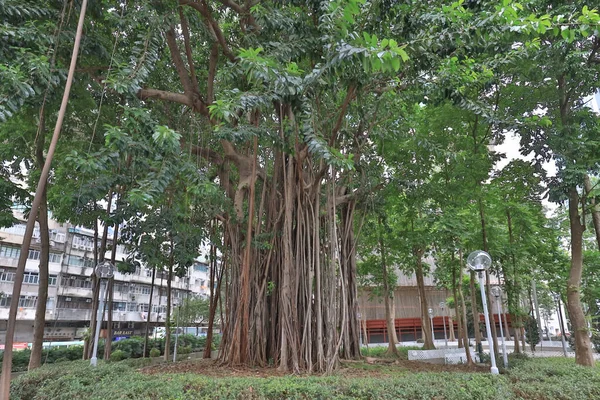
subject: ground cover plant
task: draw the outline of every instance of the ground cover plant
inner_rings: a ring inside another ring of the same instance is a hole
[[[590,399],[600,398],[600,369],[577,366],[573,359],[520,357],[511,361],[512,367],[498,376],[491,376],[486,367],[432,365],[400,360],[393,364],[342,363],[335,374],[328,376],[288,376],[274,368],[232,368],[220,366],[213,361],[204,360],[148,365],[149,360],[127,360],[120,362],[102,363],[96,368],[90,368],[85,361],[60,365],[46,366],[21,376],[12,383],[11,399],[27,400],[50,399],[95,399],[116,398],[139,399],[394,399]]]

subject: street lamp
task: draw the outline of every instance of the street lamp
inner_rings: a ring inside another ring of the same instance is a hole
[[[561,332],[561,340],[563,349],[563,353],[565,357],[568,357],[565,336],[565,331],[563,322],[562,311],[561,307],[560,296],[558,293],[554,293],[553,296],[554,300],[555,300],[558,313],[559,321],[559,325]]]
[[[495,286],[491,288],[492,295],[496,298],[499,319],[501,338],[502,338],[502,342],[503,358],[504,368],[508,368],[508,361],[506,347],[504,334],[503,330],[502,311],[501,307],[502,299],[502,290],[499,286]]]
[[[434,329],[433,326],[433,309],[429,307],[428,312],[430,320],[431,327],[432,343],[435,343]]]
[[[487,334],[487,339],[490,351],[491,369],[491,374],[499,374],[499,371],[496,365],[493,343],[491,335],[491,331],[484,285],[483,278],[483,272],[491,266],[492,261],[490,256],[486,251],[476,250],[467,256],[467,264],[470,269],[478,273],[478,276],[485,319]]]
[[[446,306],[445,302],[440,302],[439,305],[442,311],[442,315],[443,321],[444,332],[445,348],[448,348],[447,332],[446,327],[446,319],[445,306]]]
[[[96,327],[94,343],[92,357],[90,361],[90,365],[95,367],[97,364],[97,353],[100,329],[104,314],[104,300],[106,293],[106,288],[107,284],[102,280],[105,279],[107,280],[113,277],[115,267],[111,262],[105,261],[96,265],[94,272],[98,278],[100,286],[100,294],[96,322]],[[112,310],[108,310],[108,312],[112,312]],[[106,328],[111,329],[111,326]]]

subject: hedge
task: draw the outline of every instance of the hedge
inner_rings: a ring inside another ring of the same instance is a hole
[[[60,347],[52,347],[43,351],[42,360],[42,364],[52,364],[57,362],[81,360],[83,357],[83,346]],[[124,358],[142,358],[144,339],[141,337],[133,337],[113,342],[111,348],[111,353],[117,351],[122,352]],[[206,341],[206,337],[199,337],[187,335],[180,335],[178,341],[178,352],[181,354],[203,351]],[[17,372],[27,370],[31,351],[28,349],[20,351],[14,351],[12,371]],[[164,354],[164,350],[165,338],[149,339],[146,356],[150,356],[150,351],[155,348],[160,351],[160,355]],[[213,350],[220,342],[220,335],[213,336]],[[98,355],[104,354],[104,344],[102,340],[98,347]],[[173,335],[170,345],[170,352],[172,355],[175,345],[175,338]],[[0,352],[0,372],[3,356],[3,352]]]
[[[206,400],[261,399],[311,399],[336,400],[359,399],[435,399],[442,400],[485,399],[600,399],[600,371],[599,367],[587,368],[575,365],[573,359],[550,358],[518,358],[513,367],[504,374],[493,376],[488,373],[444,372],[418,373],[405,372],[391,376],[374,375],[369,377],[317,376],[292,376],[261,378],[257,377],[234,377],[218,378],[192,374],[164,374],[144,375],[136,370],[139,366],[138,362],[149,362],[149,359],[131,360],[115,363],[100,363],[97,368],[90,368],[86,362],[75,362],[60,366],[46,366],[16,379],[11,386],[11,399],[22,400],[63,399],[67,400],[88,399],[202,399]]]

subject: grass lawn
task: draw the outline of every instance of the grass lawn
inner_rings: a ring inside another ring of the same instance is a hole
[[[512,359],[512,367],[498,376],[491,376],[486,368],[458,366],[436,366],[402,360],[371,364],[364,362],[343,363],[334,376],[285,376],[270,368],[251,368],[237,369],[221,367],[208,360],[189,361],[172,364],[144,365],[145,360],[129,360],[113,363],[103,363],[93,370],[83,361],[61,363],[47,366],[21,376],[12,382],[11,399],[100,399],[104,400],[123,399],[338,399],[563,399],[600,399],[600,367],[586,368],[576,366],[573,359],[551,358]]]

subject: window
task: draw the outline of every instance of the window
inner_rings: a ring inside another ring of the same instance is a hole
[[[51,231],[50,234],[50,240],[52,240],[59,243],[64,243],[66,238],[66,236],[64,233],[53,231]]]
[[[149,295],[151,290],[152,289],[148,286],[144,286],[146,285],[142,286],[142,294],[146,294]]]
[[[139,311],[142,312],[148,312],[149,306],[148,304],[140,304],[138,305],[139,307]]]
[[[205,280],[201,280],[200,283],[201,288],[205,288],[206,284],[206,281]]]
[[[40,250],[30,249],[28,255],[28,259],[33,260],[39,260],[40,258]]]
[[[125,302],[113,302],[113,311],[126,311],[127,307],[127,303]]]
[[[92,309],[92,298],[68,297],[58,296],[58,302],[57,309]]]
[[[132,312],[134,312],[138,310],[138,304],[133,302],[129,302],[128,304],[127,302],[127,311]]]
[[[55,298],[53,297],[48,297],[47,299],[46,306],[46,310],[48,311],[54,309]]]
[[[0,272],[0,282],[14,282],[15,274],[15,272],[11,271],[2,271],[4,272]]]
[[[79,288],[90,289],[92,286],[91,278],[86,278],[78,276],[72,275],[65,275],[61,277],[61,286],[66,286],[70,287]]]
[[[50,253],[49,256],[49,262],[54,263],[60,263],[61,261],[61,254],[59,253]]]
[[[37,296],[31,296],[21,295],[19,299],[19,302],[18,307],[23,308],[35,308],[37,303]]]
[[[11,301],[12,296],[10,295],[6,296],[4,296],[0,297],[0,307],[10,307]]]
[[[145,270],[146,276],[147,277],[151,277],[152,275],[152,271],[151,269],[147,269]]]
[[[80,257],[78,256],[69,255],[67,263],[70,265],[85,267],[91,268],[94,267],[94,262],[92,259]]]
[[[49,278],[49,283],[48,281],[49,286],[56,286],[57,282],[57,276],[55,275],[50,275]]]
[[[141,268],[138,264],[138,266],[136,266],[134,274],[135,273],[137,275],[141,275]]]
[[[194,270],[200,272],[204,272],[204,273],[208,272],[208,265],[203,263],[196,263],[194,266]]]
[[[0,245],[0,257],[11,258],[19,258],[20,254],[20,248],[16,247],[2,245],[1,247]]]
[[[24,274],[23,283],[28,284],[39,284],[39,274],[34,272],[25,272]]]

